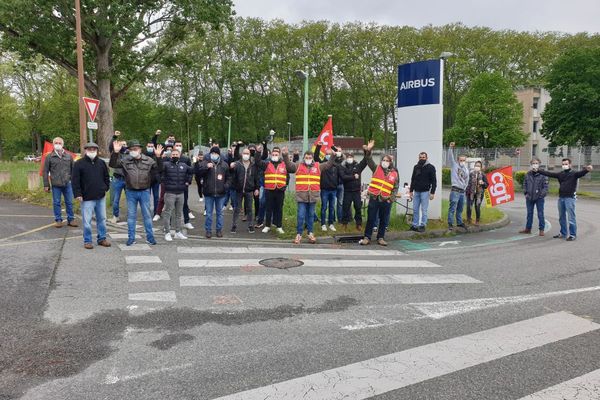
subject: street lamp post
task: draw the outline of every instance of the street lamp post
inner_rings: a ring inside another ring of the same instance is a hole
[[[228,132],[227,147],[228,149],[232,146],[230,146],[231,140],[231,116],[225,116],[225,117],[228,121]]]
[[[296,70],[295,72],[299,79],[304,80],[304,104],[303,127],[303,152],[306,152],[308,149],[308,104],[309,98],[308,100],[309,90],[309,77],[308,73],[302,70]]]
[[[201,145],[202,141],[201,130],[200,131],[201,125],[199,124],[197,125],[198,133],[198,144],[201,148],[202,143]]]
[[[288,128],[288,144],[291,143],[291,124],[292,126],[291,122],[287,122]]]

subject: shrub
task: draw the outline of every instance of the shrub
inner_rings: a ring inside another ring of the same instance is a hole
[[[513,174],[515,181],[521,186],[523,185],[526,173],[528,172],[524,171],[517,171],[513,173]]]
[[[445,185],[451,185],[451,172],[450,168],[442,168],[442,184]]]

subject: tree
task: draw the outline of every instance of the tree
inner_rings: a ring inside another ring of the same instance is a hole
[[[542,116],[544,121],[541,134],[551,142],[551,146],[568,145],[595,146],[600,145],[600,46],[575,48],[565,53],[555,61],[548,74],[546,87],[549,91],[552,99],[547,105]],[[589,157],[586,157],[586,162],[590,162]]]
[[[456,121],[454,127],[446,131],[445,142],[456,142],[458,146],[473,147],[519,147],[526,141],[527,136],[522,129],[522,118],[523,110],[522,105],[517,99],[509,82],[498,73],[483,73],[473,80],[470,88],[460,101],[457,108]]]
[[[232,13],[232,0],[168,0],[160,1],[144,0],[133,2],[124,0],[107,2],[95,0],[83,0],[81,5],[82,17],[82,35],[86,45],[84,49],[85,87],[90,94],[100,100],[98,115],[99,128],[98,140],[102,150],[106,150],[113,131],[113,103],[119,100],[133,84],[144,80],[149,70],[189,34],[193,32],[203,34],[208,24],[215,26],[227,21]],[[43,0],[3,0],[0,4],[0,29],[4,34],[1,42],[4,47],[17,52],[24,58],[30,58],[38,54],[67,70],[74,77],[77,73],[74,48],[75,31],[74,2],[62,0],[57,1]]]

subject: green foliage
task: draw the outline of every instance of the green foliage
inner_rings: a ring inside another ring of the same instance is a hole
[[[442,168],[442,184],[445,185],[451,185],[451,169],[449,168]]]
[[[569,145],[596,146],[600,144],[600,46],[586,46],[569,50],[555,61],[548,74],[546,87],[549,91],[552,99],[546,106],[543,116],[544,122],[541,134],[550,141],[552,146]]]
[[[527,173],[527,171],[515,171],[513,174],[515,181],[518,183],[519,187],[519,188],[523,186],[524,180]],[[514,189],[517,190],[519,189]]]
[[[498,73],[483,73],[474,79],[469,90],[460,101],[458,108],[454,127],[448,130],[444,138],[446,142],[456,142],[457,146],[472,147],[517,147],[522,145],[527,137],[522,128],[522,118],[523,110],[522,105],[517,99],[513,92],[510,82]]]

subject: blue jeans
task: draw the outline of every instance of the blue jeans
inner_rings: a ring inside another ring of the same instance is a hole
[[[266,198],[265,191],[263,186],[260,187],[259,200],[259,209],[257,217],[257,224],[261,224],[264,222],[266,210]]]
[[[126,189],[127,207],[128,239],[135,240],[135,228],[137,217],[137,205],[140,205],[147,241],[154,242],[154,238],[152,222],[152,215],[150,211],[150,189],[140,190],[132,190]]]
[[[61,206],[61,194],[64,198],[68,223],[74,220],[73,201],[73,194],[71,182],[68,182],[66,186],[60,187],[52,186],[53,208],[54,215],[55,217],[55,221],[60,222],[62,221]]]
[[[448,225],[454,225],[454,217],[456,212],[456,222],[458,226],[463,224],[462,214],[465,202],[465,194],[453,191],[451,190],[449,200],[448,221]]]
[[[160,183],[155,183],[150,187],[153,198],[153,213],[156,214],[157,209],[160,196]]]
[[[304,230],[304,226],[306,225],[307,231],[309,233],[313,233],[314,220],[313,216],[315,212],[316,204],[317,203],[299,202],[297,204],[297,233],[302,235]]]
[[[81,204],[81,208],[83,228],[83,232],[84,244],[92,244],[92,213],[95,213],[96,217],[97,235],[97,242],[99,242],[106,239],[106,197],[98,200],[82,201]]]
[[[576,199],[569,197],[559,197],[558,202],[559,219],[560,227],[560,234],[564,237],[572,236],[575,237],[577,236],[577,231],[575,209],[575,205]],[[568,220],[568,231],[567,228],[567,218]]]
[[[222,231],[223,225],[223,207],[226,199],[225,194],[221,196],[205,196],[205,208],[206,212],[205,223],[205,228],[206,232],[212,232],[212,223],[213,209],[216,213],[216,232]]]
[[[336,189],[332,190],[321,190],[321,225],[329,225],[333,224],[335,220],[336,198],[336,194],[337,190]],[[329,211],[329,216],[326,220],[327,214],[327,210]]]
[[[537,212],[539,227],[539,231],[544,231],[545,227],[545,221],[544,210],[545,198],[540,198],[534,201],[526,200],[527,217],[526,224],[526,229],[531,230],[533,223],[534,207],[537,208]]]
[[[370,240],[373,232],[373,229],[376,225],[376,220],[378,226],[377,239],[384,238],[386,229],[388,227],[392,203],[385,201],[378,201],[370,198],[368,205],[368,210],[367,223],[364,236]]]
[[[336,209],[336,221],[341,222],[343,218],[343,203],[344,191],[344,187],[343,183],[342,183],[337,186],[336,195],[337,206]]]
[[[413,218],[412,225],[415,227],[423,226],[423,227],[427,225],[428,217],[428,209],[430,192],[426,191],[421,192],[415,191],[413,193]]]
[[[119,212],[119,207],[121,196],[122,191],[126,189],[126,184],[125,179],[113,176],[111,183],[111,200],[113,212],[113,217],[119,217],[120,213]]]

